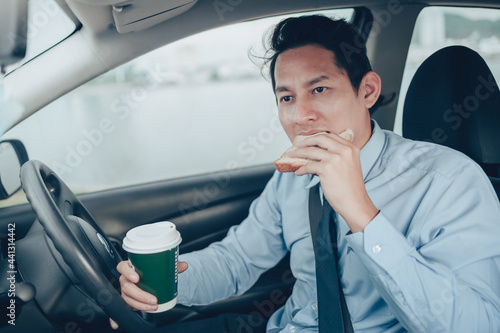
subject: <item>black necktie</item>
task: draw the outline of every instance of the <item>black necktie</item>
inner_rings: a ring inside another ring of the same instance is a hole
[[[319,198],[319,185],[312,188],[310,192],[309,205],[311,230],[315,252],[317,291],[319,318],[319,333],[338,333],[353,332],[352,325],[341,287],[337,267],[337,236],[335,220],[336,214],[326,199],[323,197],[323,207],[320,219],[318,215],[321,208],[321,204]]]

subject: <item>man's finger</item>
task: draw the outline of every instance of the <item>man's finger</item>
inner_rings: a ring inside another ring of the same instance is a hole
[[[116,267],[118,272],[132,282],[137,283],[139,280],[139,276],[135,271],[130,265],[129,261],[124,260],[126,261],[121,261]]]
[[[189,267],[187,262],[179,261],[178,264],[178,272],[181,273],[187,270],[188,268]]]
[[[111,328],[115,330],[119,328],[119,325],[114,321],[110,318],[110,320],[109,318]]]
[[[122,297],[126,303],[134,309],[136,310],[147,311],[153,311],[157,310],[158,306],[156,302],[156,304],[146,303],[142,301],[138,301],[137,299],[131,297],[126,294],[122,293]]]
[[[157,305],[157,298],[152,294],[141,289],[135,284],[127,281],[123,277],[120,277],[122,296],[122,298],[125,294],[129,298],[137,300],[138,302],[145,303],[152,305]],[[129,304],[133,306],[130,302]]]

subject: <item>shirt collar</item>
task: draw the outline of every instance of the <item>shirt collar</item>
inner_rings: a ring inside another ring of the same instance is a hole
[[[363,179],[367,182],[367,177],[374,166],[376,162],[379,158],[382,152],[385,145],[386,137],[384,133],[375,120],[371,120],[372,126],[372,134],[370,138],[366,144],[362,148],[360,152],[360,160],[362,169]]]
[[[384,133],[375,120],[371,119],[372,129],[372,134],[370,138],[366,144],[362,148],[360,152],[360,160],[362,169],[363,179],[367,182],[367,177],[372,169],[376,162],[379,158],[385,145],[386,138]],[[306,175],[303,177],[309,177],[309,182],[306,181],[306,190],[316,185],[319,181],[319,177],[315,175]]]

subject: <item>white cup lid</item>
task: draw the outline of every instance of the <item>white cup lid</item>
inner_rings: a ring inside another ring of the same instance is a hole
[[[171,222],[158,222],[156,223],[148,224],[136,227],[128,231],[124,240],[123,241],[123,249],[128,252],[140,254],[157,253],[171,249],[179,245],[182,240],[180,234],[176,229],[175,225]]]

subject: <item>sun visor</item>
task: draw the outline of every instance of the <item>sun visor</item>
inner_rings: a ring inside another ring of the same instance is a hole
[[[139,31],[153,26],[181,14],[191,8],[198,0],[130,0],[113,5],[113,9],[112,11],[117,31],[120,33],[125,33],[133,31]]]
[[[112,12],[116,28],[119,33],[124,33],[143,30],[163,22],[171,18],[181,14],[190,9],[199,0],[77,0],[80,2],[92,5],[112,6]]]

